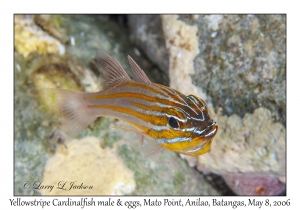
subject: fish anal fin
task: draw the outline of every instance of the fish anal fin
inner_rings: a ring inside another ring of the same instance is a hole
[[[128,55],[129,64],[130,64],[132,72],[133,72],[133,78],[135,81],[147,84],[151,84],[152,83],[144,72],[132,58]]]
[[[101,78],[104,80],[104,84],[103,89],[108,89],[113,87],[119,84],[130,81],[131,80],[127,73],[126,72],[117,60],[113,58],[104,52],[98,50],[97,55],[95,62],[97,67],[100,72]]]

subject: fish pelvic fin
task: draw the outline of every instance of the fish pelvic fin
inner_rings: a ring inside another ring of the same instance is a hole
[[[135,81],[147,84],[151,84],[152,83],[144,72],[132,58],[128,55],[129,64],[130,64],[132,72],[133,72],[133,78]]]
[[[143,146],[144,142],[144,135],[137,133],[136,132],[140,145]]]
[[[70,138],[74,138],[80,134],[86,127],[96,120],[97,116],[93,109],[89,108],[89,102],[83,98],[91,93],[85,93],[67,90],[61,89],[42,89],[43,94],[47,94],[47,97],[54,97],[54,103],[55,109],[58,113],[61,119],[62,124],[59,130]]]
[[[136,128],[132,126],[125,126],[127,127],[121,126],[111,126],[114,128],[128,131],[135,132],[137,135],[140,145],[143,146],[144,138],[145,133],[144,135],[144,133],[140,131]]]
[[[97,51],[97,56],[95,60],[96,61],[96,65],[104,82],[103,90],[104,89],[109,89],[119,84],[130,81],[131,79],[123,68],[118,61],[102,51]]]
[[[125,126],[127,127],[119,126],[113,126],[113,128],[130,131],[136,133],[142,150],[142,152],[145,158],[149,158],[154,156],[160,152],[164,150],[164,148],[159,145],[161,144],[157,143],[154,139],[146,139],[146,142],[145,139],[145,133],[144,133],[140,131],[136,128],[132,126]]]
[[[159,145],[161,144],[157,143],[154,139],[150,139],[146,141],[145,140],[142,146],[142,150],[145,158],[149,158],[154,156],[158,154],[159,153],[165,149]]]

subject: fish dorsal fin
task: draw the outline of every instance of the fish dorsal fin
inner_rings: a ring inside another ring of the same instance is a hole
[[[104,85],[103,89],[108,89],[115,86],[115,85],[123,83],[131,80],[127,73],[126,72],[116,59],[113,58],[107,54],[101,51],[99,51],[98,50],[96,60],[95,58],[97,68],[99,69],[101,76],[102,77],[104,81]]]
[[[144,72],[132,58],[128,55],[128,59],[131,67],[131,69],[133,73],[133,77],[135,81],[148,84],[151,84],[151,82],[147,76]]]

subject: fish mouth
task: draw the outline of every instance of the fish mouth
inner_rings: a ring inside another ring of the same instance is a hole
[[[192,146],[187,150],[181,153],[184,154],[192,156],[196,156],[204,154],[210,151],[211,146],[213,139],[213,137],[216,135],[218,128],[216,121],[209,126],[207,126],[207,128],[203,130],[195,129],[192,135],[192,142],[194,142]]]
[[[201,130],[195,129],[193,135],[194,137],[194,135],[198,135],[199,137],[206,138],[211,138],[215,136],[217,132],[218,128],[217,124],[216,123],[215,121],[214,123],[213,123],[209,126],[207,126],[207,128],[203,130]]]

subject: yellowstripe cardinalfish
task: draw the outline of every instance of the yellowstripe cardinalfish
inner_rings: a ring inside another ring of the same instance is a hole
[[[68,90],[58,89],[50,89],[51,92],[57,95],[57,106],[64,120],[60,131],[70,137],[75,137],[98,117],[103,116],[115,118],[122,120],[133,126],[120,129],[129,130],[137,133],[140,144],[145,146],[145,156],[150,157],[165,149],[187,155],[196,156],[206,153],[210,150],[213,138],[216,135],[218,128],[217,124],[209,116],[206,103],[201,99],[193,95],[185,95],[174,89],[158,84],[152,83],[143,71],[129,55],[128,58],[133,74],[133,79],[130,78],[118,61],[105,53],[100,51],[97,55],[95,61],[104,81],[103,91],[92,93],[76,92]],[[146,144],[143,137],[150,137]]]

